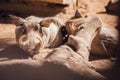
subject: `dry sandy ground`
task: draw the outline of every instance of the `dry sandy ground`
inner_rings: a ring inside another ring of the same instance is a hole
[[[4,61],[8,60],[15,59],[25,58],[24,54],[25,53],[21,51],[16,45],[15,36],[14,31],[15,33],[15,25],[7,24],[0,24],[0,61]]]
[[[22,51],[19,47],[17,47],[15,39],[15,33],[14,35],[15,29],[16,26],[11,24],[2,24],[1,22],[0,27],[0,65],[3,62],[15,60],[20,60],[29,59],[29,56]],[[102,57],[98,58],[94,57],[95,58],[91,60],[91,63],[94,65],[98,72],[99,72],[110,79],[111,80],[118,80],[120,79],[119,74],[120,74],[120,70],[119,65],[116,64],[116,62],[114,62],[108,59],[109,58]],[[116,19],[112,21],[114,22],[112,23],[111,24],[109,20],[113,18],[111,17],[115,17],[117,16],[112,16],[106,15],[108,16],[104,15],[107,17],[104,17],[103,16],[103,15],[100,16],[103,17],[103,21],[104,20],[105,20],[107,19],[104,19],[109,17],[110,19],[104,22],[108,23],[113,26],[116,26]]]

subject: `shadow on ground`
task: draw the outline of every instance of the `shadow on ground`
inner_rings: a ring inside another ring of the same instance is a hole
[[[28,55],[17,46],[13,38],[4,38],[6,39],[2,38],[4,39],[0,39],[0,61],[3,61],[7,59],[9,60],[12,59],[27,59],[28,57]]]
[[[28,55],[18,47],[16,46],[18,45],[12,45],[10,46],[9,46],[3,50],[1,51],[0,52],[0,58],[7,58],[8,60],[13,59],[27,59],[28,57]]]

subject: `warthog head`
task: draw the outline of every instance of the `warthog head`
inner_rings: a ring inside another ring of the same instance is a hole
[[[16,37],[16,41],[19,47],[31,55],[32,55],[36,54],[40,52],[40,48],[41,49],[45,47],[55,47],[59,45],[59,43],[60,45],[62,41],[62,37],[60,27],[63,26],[61,22],[58,20],[54,18],[41,18],[33,16],[28,17],[24,19],[19,17],[13,16],[11,15],[13,21],[16,25],[17,26],[15,31]]]

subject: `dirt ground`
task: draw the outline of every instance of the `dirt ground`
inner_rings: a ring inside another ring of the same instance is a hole
[[[17,60],[28,59],[29,59],[29,56],[18,47],[17,47],[15,39],[15,28],[16,26],[12,24],[8,24],[2,23],[0,25],[0,63],[7,61]],[[119,73],[120,75],[120,70],[119,66],[120,67],[115,61],[111,61],[109,58],[105,57],[98,57],[92,56],[92,58],[90,57],[91,58],[91,62],[94,66],[98,72],[99,72],[106,77],[111,80],[119,80],[120,78]],[[114,16],[109,15],[106,16],[106,14],[102,14],[104,15],[99,14],[102,18],[104,21],[104,22],[108,23],[112,26],[116,26],[117,19],[116,21],[116,18],[118,17]],[[114,20],[112,20],[111,24],[110,22],[111,18],[113,19],[113,16],[114,18]],[[109,19],[107,20],[104,18],[109,17]]]

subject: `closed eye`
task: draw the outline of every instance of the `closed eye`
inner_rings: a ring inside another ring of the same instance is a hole
[[[85,28],[82,26],[77,30],[79,31]]]
[[[20,31],[23,35],[26,34],[26,28],[24,24],[19,25],[21,26],[19,29]]]
[[[39,32],[41,36],[43,36],[42,29],[42,27],[40,27]]]
[[[38,29],[39,29],[37,25],[34,27],[34,31],[38,31]]]

